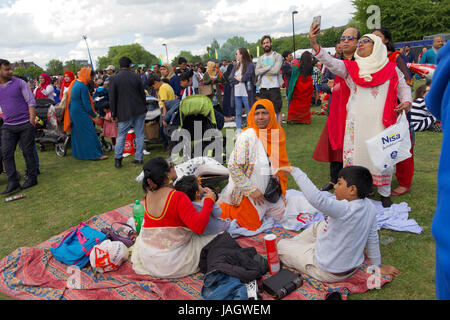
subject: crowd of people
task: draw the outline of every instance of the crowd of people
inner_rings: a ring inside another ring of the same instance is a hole
[[[280,260],[288,266],[309,274],[322,281],[337,282],[350,277],[363,261],[365,247],[372,264],[378,266],[383,274],[400,275],[395,267],[381,264],[375,207],[366,199],[374,194],[372,187],[376,186],[384,208],[393,204],[390,196],[400,196],[410,192],[414,171],[414,131],[432,130],[441,131],[439,120],[428,111],[426,95],[432,86],[430,82],[417,88],[412,99],[414,77],[405,63],[417,60],[407,45],[402,52],[396,50],[389,29],[382,27],[362,36],[356,28],[345,29],[331,56],[317,42],[320,26],[311,25],[309,37],[312,50],[304,52],[299,59],[293,59],[289,50],[281,54],[273,50],[271,36],[262,36],[261,43],[264,52],[255,63],[246,48],[237,48],[234,61],[198,63],[193,65],[180,56],[177,67],[156,64],[147,69],[133,69],[133,63],[129,57],[120,58],[118,70],[112,65],[96,73],[89,67],[82,68],[76,75],[69,71],[54,79],[43,73],[36,83],[15,77],[9,61],[0,60],[0,105],[2,109],[1,154],[8,181],[4,194],[36,185],[39,171],[34,133],[36,99],[53,99],[62,115],[64,130],[71,135],[73,157],[82,160],[103,160],[108,158],[102,151],[96,128],[101,126],[104,137],[111,138],[114,146],[114,166],[119,169],[123,166],[123,154],[128,130],[134,128],[136,148],[133,164],[143,165],[146,215],[132,255],[133,267],[137,273],[166,278],[182,277],[197,271],[200,251],[215,235],[205,232],[212,210],[221,227],[215,229],[216,233],[224,231],[231,221],[252,232],[258,232],[266,218],[282,220],[286,205],[287,174],[291,174],[309,202],[329,217],[292,239],[279,241]],[[154,158],[144,164],[145,117],[148,110],[146,102],[148,96],[156,97],[161,111],[160,133],[167,149],[171,150],[170,131],[178,127],[177,116],[180,101],[195,95],[202,95],[210,98],[220,130],[225,122],[235,120],[237,138],[228,163],[229,181],[219,197],[209,189],[192,182],[174,185],[177,178],[173,163],[164,158]],[[311,104],[322,105],[321,93],[328,94],[327,120],[312,157],[317,161],[330,163],[330,182],[318,190],[301,169],[291,166],[286,148],[287,137],[283,128],[284,122],[311,124]],[[365,142],[395,123],[402,112],[406,113],[410,122],[411,157],[386,170],[381,170],[373,165]],[[420,62],[436,64],[436,57],[444,44],[441,37],[435,37],[432,47],[421,56]],[[27,167],[25,183],[20,184],[20,176],[15,167],[14,152],[19,142]],[[282,114],[282,88],[286,88],[288,114],[285,120]],[[279,194],[269,201],[268,187],[274,181]],[[391,190],[392,178],[395,173],[399,186]],[[334,190],[335,198],[328,197],[324,191]]]

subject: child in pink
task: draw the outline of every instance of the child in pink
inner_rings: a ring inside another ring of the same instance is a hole
[[[106,138],[111,138],[113,146],[115,146],[116,142],[116,138],[118,134],[118,128],[116,123],[112,121],[111,113],[109,103],[106,103],[103,107],[103,112],[104,110],[105,114],[103,125],[103,136]]]

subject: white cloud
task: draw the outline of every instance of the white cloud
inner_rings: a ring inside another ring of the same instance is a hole
[[[106,54],[110,46],[122,44],[139,43],[155,55],[166,57],[165,49],[162,44],[167,43],[169,51],[169,58],[173,58],[182,50],[187,50],[200,55],[215,37],[221,44],[227,39],[236,35],[243,36],[248,42],[254,42],[264,34],[270,34],[275,37],[292,34],[291,12],[296,9],[299,13],[295,17],[295,32],[306,32],[314,15],[321,14],[323,27],[338,26],[347,23],[353,10],[350,0],[324,0],[320,2],[305,0],[221,0],[217,1],[199,0],[188,2],[177,0],[98,0],[94,1],[84,0],[71,1],[49,0],[28,0],[0,1],[0,30],[4,30],[0,50],[0,57],[15,61],[20,60],[33,61],[45,68],[46,63],[54,57],[63,61],[73,59],[88,59],[86,44],[80,37],[85,33],[93,60]]]

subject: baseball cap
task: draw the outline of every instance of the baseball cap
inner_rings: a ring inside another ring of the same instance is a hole
[[[115,67],[113,65],[109,65],[105,70],[110,70],[115,71]]]

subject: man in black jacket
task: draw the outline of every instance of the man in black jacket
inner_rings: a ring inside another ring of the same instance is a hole
[[[145,123],[145,116],[147,111],[146,102],[146,97],[143,84],[139,76],[131,70],[132,61],[127,57],[122,57],[119,61],[120,69],[115,75],[110,78],[109,89],[109,95],[112,120],[118,122],[118,134],[115,149],[115,168],[121,168],[126,137],[127,133],[132,126],[134,128],[136,136],[135,140],[136,144],[136,149],[135,158],[131,163],[138,164],[143,164],[143,155],[145,131],[144,129]]]

